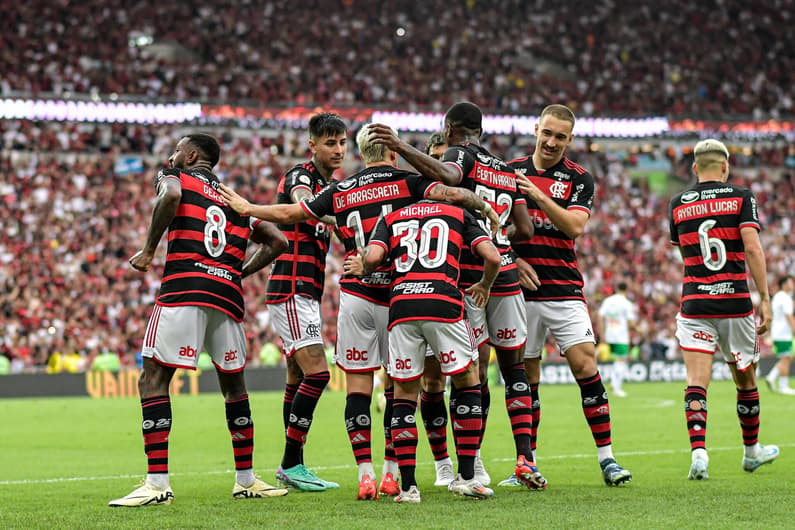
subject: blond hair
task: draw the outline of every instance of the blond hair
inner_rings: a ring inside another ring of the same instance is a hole
[[[361,127],[356,136],[356,141],[362,160],[365,164],[383,161],[387,159],[389,150],[385,145],[381,144],[371,143],[369,136],[370,123]],[[392,131],[397,137],[397,134],[393,128]]]

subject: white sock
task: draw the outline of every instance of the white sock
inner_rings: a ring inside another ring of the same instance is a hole
[[[691,452],[691,459],[693,462],[697,459],[705,460],[707,461],[709,460],[708,455],[706,449],[702,448],[697,448]]]
[[[255,478],[253,471],[253,468],[242,470],[236,470],[236,482],[240,485],[244,487],[249,487],[254,484]]]
[[[759,445],[761,445],[757,442],[756,444],[749,446],[744,446],[744,456],[751,458],[755,457],[758,455],[759,449]]]
[[[598,455],[598,460],[600,463],[606,459],[610,458],[614,458],[612,450],[612,445],[607,445],[605,446],[597,447]]]
[[[779,388],[783,390],[784,389],[788,388],[789,386],[788,376],[779,376],[778,378],[778,382]]]
[[[437,460],[435,462],[435,467],[437,471],[438,471],[441,466],[447,464],[451,465],[452,467],[452,461],[450,457],[448,457],[443,459]]]
[[[164,489],[170,486],[169,479],[169,475],[166,473],[149,473],[147,475],[146,482],[155,487],[159,489]]]
[[[385,460],[383,465],[382,472],[382,476],[388,473],[392,473],[393,477],[397,477],[399,473],[399,469],[397,461]]]
[[[364,462],[359,464],[358,465],[358,480],[361,481],[364,476],[369,475],[375,481],[375,474],[372,462]]]

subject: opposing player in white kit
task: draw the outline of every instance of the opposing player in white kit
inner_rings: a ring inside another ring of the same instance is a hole
[[[415,476],[418,435],[415,417],[418,394],[428,346],[434,351],[443,374],[450,376],[457,391],[456,418],[453,430],[460,472],[449,485],[449,490],[458,495],[476,498],[489,498],[494,492],[475,479],[474,460],[478,447],[482,416],[477,358],[472,335],[463,311],[463,294],[458,286],[459,262],[462,250],[466,245],[485,261],[481,279],[466,290],[479,307],[485,306],[492,285],[501,267],[499,254],[491,239],[469,212],[445,203],[423,201],[386,215],[378,221],[367,248],[347,257],[344,266],[347,273],[360,274],[372,271],[388,257],[392,272],[392,289],[389,308],[389,372],[395,382],[395,397],[391,421],[391,431],[401,473],[401,491],[395,502],[418,503],[421,499]]]
[[[622,397],[626,396],[622,386],[628,367],[628,361],[630,342],[630,329],[637,317],[636,305],[627,298],[627,284],[622,281],[616,286],[616,292],[603,300],[598,312],[599,320],[599,329],[602,341],[608,344],[613,361],[613,367],[611,375],[611,383],[613,394]]]
[[[787,395],[795,395],[795,390],[789,386],[789,375],[793,352],[793,330],[795,330],[795,317],[793,313],[793,292],[795,288],[795,281],[792,276],[786,275],[778,280],[779,290],[773,297],[771,302],[772,312],[771,337],[773,341],[774,349],[778,360],[773,366],[765,379],[771,391]]]
[[[287,490],[270,486],[253,475],[254,430],[243,372],[246,361],[246,342],[243,328],[244,304],[241,279],[263,268],[287,247],[287,240],[274,226],[239,215],[225,205],[217,191],[218,179],[211,171],[219,159],[220,147],[214,137],[204,134],[192,134],[181,138],[169,160],[170,168],[161,170],[156,177],[157,198],[144,248],[129,259],[131,266],[140,272],[149,270],[162,235],[168,229],[169,242],[161,288],[145,334],[142,351],[143,367],[138,384],[143,416],[142,429],[149,472],[143,484],[125,497],[110,501],[109,506],[136,506],[169,504],[174,500],[168,474],[168,442],[172,419],[169,384],[177,368],[196,369],[199,352],[207,351],[212,358],[226,405],[226,418],[232,441],[237,480],[232,493],[234,498],[285,496]],[[243,263],[249,239],[262,245],[247,261]]]

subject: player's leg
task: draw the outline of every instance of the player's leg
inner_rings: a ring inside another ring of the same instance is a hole
[[[322,322],[319,303],[310,297],[302,296],[295,296],[282,303],[270,305],[271,321],[276,332],[282,337],[284,353],[293,360],[297,368],[288,370],[285,401],[289,401],[289,394],[294,393],[288,410],[286,404],[283,410],[283,414],[287,413],[287,425],[285,431],[285,450],[275,478],[282,484],[304,490],[321,491],[329,487],[326,482],[312,474],[303,464],[303,450],[311,425],[315,408],[330,378],[320,330]],[[303,374],[299,384],[295,388],[299,374]]]
[[[420,379],[423,372],[426,349],[427,345],[417,322],[395,324],[389,332],[389,348],[388,371],[394,380],[395,395],[391,420],[391,436],[398,462],[400,474],[400,492],[395,498],[395,502],[420,503],[420,495],[415,476],[416,462],[416,452],[418,441],[418,432],[415,418],[417,405],[417,398],[421,385]]]
[[[232,444],[236,478],[232,493],[233,498],[261,498],[287,495],[287,489],[273,487],[255,476],[253,470],[254,438],[254,429],[249,400],[245,384],[244,371],[246,360],[246,342],[243,324],[235,321],[220,311],[209,309],[204,309],[208,316],[208,321],[203,350],[209,352],[215,366],[221,392],[225,400],[226,421]]]
[[[143,362],[138,384],[142,410],[142,432],[147,463],[147,475],[143,485],[124,497],[110,501],[109,506],[135,506],[169,504],[173,501],[173,492],[170,487],[168,472],[168,443],[172,422],[172,411],[169,393],[169,384],[177,367],[195,369],[200,347],[203,343],[206,315],[195,307],[166,307],[155,305],[147,326],[142,350]]]
[[[285,387],[282,411],[283,424],[285,433],[289,425],[289,421],[292,404],[298,389],[302,381],[304,375],[294,357],[291,351],[289,355],[285,352],[286,373],[285,378]],[[301,456],[301,463],[303,463],[303,453]]]
[[[778,456],[780,450],[774,445],[761,445],[758,440],[760,425],[760,402],[756,376],[756,369],[759,358],[759,354],[756,347],[757,341],[754,318],[751,314],[747,317],[724,319],[719,323],[719,345],[721,352],[733,352],[728,354],[724,353],[724,358],[729,364],[737,390],[737,411],[743,439],[744,453],[741,465],[746,472],[753,472],[762,465],[773,462]]]
[[[441,368],[432,349],[427,348],[424,373],[422,379],[422,387],[420,403],[420,410],[429,444],[434,460],[436,471],[436,480],[434,485],[447,487],[454,478],[453,464],[448,452],[447,437],[448,416],[444,398],[446,383],[446,378],[441,372]]]
[[[371,442],[372,419],[371,406],[375,372],[380,370],[385,360],[387,347],[386,327],[388,323],[388,308],[344,292],[340,296],[340,305],[338,317],[335,362],[345,373],[347,393],[344,417],[347,432],[357,467],[360,500],[373,500],[377,498],[375,483],[376,477],[373,465]],[[393,475],[397,478],[397,468]]]
[[[623,389],[623,382],[626,377],[628,366],[627,360],[629,355],[629,344],[615,344],[609,344],[611,354],[613,358],[613,363],[610,381],[613,395],[620,397],[626,397],[626,393]]]
[[[707,393],[711,377],[714,353],[716,345],[717,331],[708,319],[687,319],[677,315],[677,326],[676,335],[679,342],[686,369],[685,414],[691,450],[691,464],[688,476],[689,480],[703,480],[708,478],[708,465],[709,459],[706,447],[707,422],[708,418]]]
[[[584,302],[578,301],[555,302],[554,307],[558,310],[553,315],[551,311],[548,315],[550,331],[564,354],[574,377],[580,389],[582,409],[597,448],[597,455],[605,484],[616,486],[632,480],[631,472],[618,465],[612,452],[611,421],[609,402],[606,390],[597,367],[594,335],[589,314]]]
[[[450,376],[453,385],[457,390],[456,420],[452,426],[458,464],[458,473],[448,487],[453,494],[481,499],[492,497],[494,492],[479,480],[476,469],[476,460],[482,429],[481,383],[477,362],[478,358],[468,321],[462,320],[452,323],[428,322],[422,325],[424,335],[434,351],[438,352],[437,357],[442,373]]]
[[[767,384],[771,391],[776,392],[780,392],[786,395],[793,395],[795,392],[789,385],[789,374],[792,357],[792,351],[793,345],[792,341],[774,341],[774,351],[776,352],[777,360],[765,378]]]

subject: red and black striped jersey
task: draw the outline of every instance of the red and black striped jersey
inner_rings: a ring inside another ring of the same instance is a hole
[[[293,224],[277,224],[278,228],[283,232],[288,241],[288,248],[273,262],[266,292],[265,304],[281,303],[295,295],[304,295],[320,301],[322,297],[325,279],[326,256],[329,248],[331,229],[327,224],[315,219]],[[280,180],[277,192],[277,204],[293,204],[292,195],[295,189],[304,188],[314,195],[328,184],[311,160],[291,169]]]
[[[521,242],[514,245],[517,256],[525,260],[534,267],[540,281],[540,286],[537,291],[522,290],[526,300],[585,300],[583,276],[579,270],[575,250],[575,241],[554,225],[545,212],[531,199],[527,198],[528,212],[534,227],[534,235],[529,241]],[[511,161],[508,163],[519,174],[523,174],[558,205],[566,210],[579,210],[591,213],[595,191],[595,182],[593,176],[581,166],[564,157],[555,165],[540,173],[534,166],[531,155]]]
[[[456,169],[461,177],[459,185],[472,191],[491,206],[498,215],[502,226],[494,238],[494,242],[500,252],[502,261],[500,271],[491,292],[492,296],[501,296],[514,295],[520,292],[518,272],[505,226],[514,207],[525,205],[526,199],[518,190],[514,170],[503,161],[478,145],[468,143],[449,147],[441,160]],[[483,267],[482,260],[466,249],[461,261],[461,288],[467,288],[480,280]],[[481,222],[483,229],[490,233],[488,222],[485,218]]]
[[[174,167],[160,170],[155,179],[156,189],[164,179],[177,179],[181,186],[181,199],[175,216],[168,228],[168,242],[166,262],[157,304],[165,306],[177,306],[194,305],[210,307],[223,311],[239,322],[243,319],[245,310],[241,281],[242,268],[252,225],[248,216],[241,216],[228,207],[217,192],[218,178],[210,172],[202,169],[179,170]]]
[[[756,199],[751,191],[746,188],[727,183],[711,181],[698,183],[672,198],[670,203],[669,218],[671,243],[680,247],[684,265],[684,272],[680,311],[683,316],[693,318],[740,317],[751,314],[753,310],[747,279],[745,260],[745,250],[740,231],[744,227],[750,227],[760,230]]]
[[[393,282],[391,292],[389,318],[389,328],[400,322],[414,320],[426,320],[452,322],[460,320],[464,316],[463,295],[459,285],[461,255],[464,249],[491,238],[471,212],[444,202],[423,201],[393,212],[379,219],[369,243],[386,249],[389,256]]]
[[[328,215],[336,216],[337,231],[345,247],[346,257],[366,245],[379,217],[424,199],[430,189],[439,183],[419,174],[390,166],[374,166],[363,170],[338,182],[334,182],[311,199],[303,202],[302,206],[307,213],[318,219]],[[391,281],[389,264],[384,264],[372,273],[363,277],[344,275],[340,282],[341,290],[382,305],[389,304],[389,288]]]

